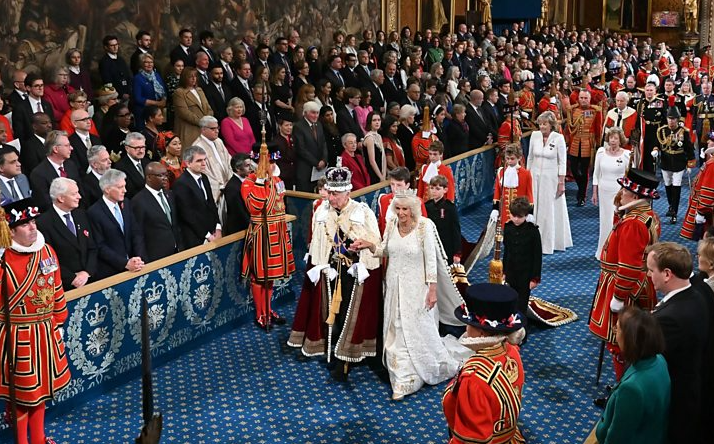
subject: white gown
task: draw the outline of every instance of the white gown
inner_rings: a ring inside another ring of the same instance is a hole
[[[462,345],[452,336],[441,338],[438,331],[439,309],[452,311],[461,302],[460,297],[437,290],[438,305],[430,310],[426,310],[426,298],[430,283],[442,278],[436,269],[445,267],[445,262],[438,257],[438,251],[442,251],[433,221],[421,217],[417,227],[404,237],[399,234],[396,225],[396,219],[387,227],[380,253],[389,258],[386,276],[384,327],[384,360],[389,373],[393,393],[399,395],[406,395],[416,392],[425,384],[434,385],[453,377],[472,351]],[[440,289],[448,286],[440,285]]]
[[[621,188],[616,179],[623,177],[629,163],[630,155],[630,151],[623,149],[623,153],[618,156],[612,156],[607,154],[605,147],[600,147],[596,153],[592,183],[593,186],[598,186],[599,223],[600,227],[599,240],[595,256],[599,261],[603,245],[612,229],[613,223],[613,217],[616,210],[614,202],[615,195]]]
[[[533,179],[534,216],[541,235],[542,249],[543,254],[551,254],[555,251],[562,251],[573,246],[565,193],[556,199],[558,183],[558,176],[566,176],[567,151],[563,135],[554,131],[550,133],[547,141],[543,141],[542,132],[534,131],[531,136],[527,164]]]

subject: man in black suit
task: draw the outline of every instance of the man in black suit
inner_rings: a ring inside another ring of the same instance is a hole
[[[415,121],[415,125],[420,126],[423,119],[423,106],[421,102],[421,86],[417,83],[411,83],[407,89],[406,96],[404,100],[399,105],[411,105],[416,110]]]
[[[47,136],[45,143],[46,152],[48,153],[46,157],[40,164],[35,167],[30,175],[30,182],[33,193],[33,199],[35,203],[41,211],[46,211],[51,205],[51,201],[49,192],[50,186],[53,180],[58,177],[64,177],[72,179],[78,184],[81,184],[79,173],[74,162],[69,161],[72,149],[65,132],[53,130]]]
[[[21,171],[21,165],[18,154],[13,146],[5,145],[0,148],[0,202],[9,201],[17,201],[31,197],[31,192],[29,180]]]
[[[296,153],[297,160],[296,171],[296,186],[299,191],[314,192],[314,183],[311,179],[313,167],[322,170],[328,165],[328,151],[325,136],[323,131],[322,124],[318,122],[320,107],[313,101],[305,103],[303,110],[303,117],[296,122],[293,127],[293,137],[296,146],[301,147]]]
[[[115,163],[114,167],[126,174],[126,195],[130,200],[144,187],[145,183],[144,170],[149,161],[146,157],[146,142],[145,137],[141,133],[131,132],[125,137],[124,146],[126,151],[126,155],[122,155],[119,161]]]
[[[253,66],[253,72],[257,72],[257,69],[261,66],[265,67],[270,73],[270,65],[269,61],[270,53],[270,48],[264,44],[260,43],[256,49],[256,53],[257,55],[256,60]]]
[[[385,76],[385,80],[381,86],[385,101],[387,103],[395,102],[402,103],[406,97],[403,86],[401,83],[401,79],[398,78],[397,68],[396,64],[392,62],[388,62],[385,66],[384,74]]]
[[[119,53],[120,48],[118,38],[112,35],[104,36],[103,43],[105,54],[99,62],[99,68],[103,84],[111,84],[118,91],[120,101],[126,101],[130,99],[133,85],[133,77],[130,69],[126,62]]]
[[[21,142],[20,160],[22,164],[22,170],[25,175],[29,176],[36,166],[40,164],[45,158],[47,154],[44,143],[48,134],[52,129],[52,124],[49,116],[44,113],[35,113],[31,118],[31,125],[32,131],[30,136]]]
[[[73,110],[70,115],[71,122],[75,129],[75,132],[69,136],[69,141],[73,148],[71,158],[76,164],[79,170],[80,176],[84,177],[87,173],[89,167],[88,156],[88,151],[92,146],[101,145],[101,139],[89,133],[92,124],[92,120],[87,111],[80,109],[78,110]]]
[[[373,69],[370,73],[370,81],[366,88],[370,91],[371,97],[371,105],[373,109],[383,115],[386,111],[386,106],[385,97],[381,89],[381,85],[384,83],[385,79],[382,69]]]
[[[337,117],[338,129],[341,135],[349,133],[355,134],[359,142],[364,138],[364,132],[360,126],[357,119],[356,108],[359,104],[361,99],[361,93],[357,88],[349,87],[344,90],[343,96],[345,103],[345,108],[341,109],[337,112]]]
[[[241,193],[241,187],[243,182],[251,172],[252,168],[252,163],[248,154],[242,153],[234,155],[231,159],[231,167],[233,175],[224,188],[224,194],[227,210],[227,214],[225,222],[223,225],[223,234],[226,235],[232,234],[248,228],[250,221],[250,216]]]
[[[172,65],[177,60],[183,60],[186,67],[195,66],[195,51],[192,47],[192,31],[185,28],[179,31],[179,43],[170,53],[170,61]]]
[[[499,97],[497,89],[493,88],[487,90],[485,96],[485,100],[483,103],[483,108],[486,112],[488,119],[495,128],[499,129],[504,120],[505,120],[499,108],[498,103]]]
[[[111,158],[105,146],[101,145],[94,145],[88,151],[87,155],[90,168],[89,172],[82,178],[82,189],[85,206],[89,207],[102,198],[103,194],[99,185],[99,181],[102,175],[111,168]]]
[[[197,70],[198,87],[199,85],[204,91],[210,80],[209,77],[210,61],[207,54],[204,52],[197,52],[195,56],[195,66]]]
[[[212,66],[210,73],[210,81],[204,89],[204,92],[208,100],[210,106],[213,111],[213,116],[218,120],[219,124],[223,119],[227,117],[227,113],[226,106],[228,102],[232,97],[231,91],[223,81],[224,78],[223,67],[219,64]]]
[[[104,196],[89,208],[88,213],[98,251],[97,279],[101,279],[127,270],[133,272],[140,271],[144,266],[144,260],[146,256],[142,231],[135,218],[130,200],[125,198],[126,186],[125,180],[126,176],[121,170],[109,169],[100,180],[100,185]]]
[[[143,232],[146,252],[148,262],[157,260],[183,250],[183,241],[178,222],[178,215],[173,195],[168,189],[168,177],[167,168],[159,162],[150,162],[145,168],[146,182],[145,188],[138,192],[132,200],[133,208],[136,220]]]
[[[193,146],[186,149],[183,155],[183,159],[187,166],[185,170],[174,183],[172,188],[176,202],[178,224],[182,234],[184,247],[188,249],[222,237],[222,230],[215,201],[213,197],[209,180],[205,173],[207,156],[205,150],[200,147]]]
[[[258,137],[260,136],[262,127],[261,122],[261,116],[266,115],[265,127],[266,131],[266,140],[271,141],[276,132],[276,117],[272,105],[268,103],[263,104],[263,84],[259,82],[252,86],[252,100],[245,102],[246,110],[246,117],[250,124],[254,134]]]
[[[477,89],[470,92],[470,100],[466,109],[466,120],[469,130],[469,148],[472,149],[493,143],[497,139],[498,133],[498,129],[490,125],[491,120],[487,116],[487,112],[483,107],[483,92]]]
[[[51,104],[43,99],[44,93],[44,81],[39,75],[32,73],[25,78],[25,83],[28,93],[27,99],[19,103],[13,110],[12,120],[14,137],[20,140],[21,142],[28,138],[32,135],[32,116],[36,113],[43,113],[48,116],[52,125],[56,122],[53,112]]]
[[[240,45],[246,50],[247,60],[251,65],[254,65],[257,59],[256,53],[256,49],[254,45],[256,37],[255,32],[250,29],[245,31],[242,41],[241,40]]]
[[[325,78],[329,80],[332,85],[332,95],[334,96],[338,86],[346,86],[345,80],[341,72],[343,66],[341,57],[338,55],[334,55],[329,57],[327,63],[328,67],[327,68],[323,75]]]
[[[342,76],[345,82],[346,87],[360,88],[360,83],[358,79],[358,75],[356,71],[357,63],[357,56],[351,53],[345,54],[345,65],[341,71]]]
[[[131,71],[135,76],[142,67],[140,56],[144,54],[150,53],[152,40],[151,36],[149,32],[144,30],[137,31],[136,38],[137,47],[130,59],[130,65]]]
[[[239,62],[236,72],[236,75],[231,83],[232,94],[237,97],[242,99],[244,103],[248,104],[248,103],[253,101],[252,92],[250,84],[252,73],[251,65],[247,61]]]
[[[14,71],[12,76],[13,84],[13,90],[8,97],[8,100],[12,109],[15,110],[19,104],[23,101],[27,99],[28,93],[24,82],[27,74],[24,70],[19,69]]]
[[[669,439],[671,443],[686,443],[698,441],[702,436],[702,427],[710,425],[701,423],[700,413],[704,402],[710,401],[702,398],[703,378],[711,378],[711,369],[704,369],[705,350],[712,339],[709,334],[709,323],[712,315],[703,294],[690,284],[689,280],[692,270],[692,258],[686,247],[670,242],[661,242],[647,248],[647,269],[656,290],[664,295],[653,311],[665,337],[665,347],[664,356],[667,362],[671,381],[671,397],[669,421]]]
[[[97,249],[93,239],[94,235],[87,216],[79,207],[81,197],[78,186],[73,180],[66,178],[55,178],[50,187],[50,195],[53,203],[52,208],[40,215],[37,221],[37,227],[44,236],[46,242],[54,248],[61,266],[62,285],[65,291],[84,286],[93,278],[97,270]]]
[[[272,68],[279,66],[285,67],[286,73],[285,84],[291,85],[293,76],[288,58],[289,43],[287,38],[283,37],[277,37],[275,41],[275,51],[269,57],[268,61]]]
[[[357,56],[358,64],[355,68],[354,71],[357,78],[357,87],[362,88],[369,87],[372,81],[370,76],[372,69],[369,64],[369,53],[365,50],[359,50]]]
[[[209,61],[209,67],[211,67],[218,63],[219,63],[217,55],[213,49],[215,38],[214,33],[208,30],[204,30],[199,33],[199,37],[200,45],[196,53],[201,52],[205,53],[208,57]]]

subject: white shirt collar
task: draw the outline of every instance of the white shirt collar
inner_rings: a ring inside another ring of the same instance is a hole
[[[101,175],[92,168],[90,166],[90,170],[98,180],[99,179],[103,176]]]
[[[191,170],[187,169],[184,171],[188,173],[193,177],[194,181],[198,181],[198,179],[203,177],[201,173],[201,175],[197,175],[192,172]]]
[[[107,206],[112,214],[114,214],[114,209],[116,206],[117,208],[119,204],[111,201],[104,195],[103,194],[102,198],[104,202]],[[121,213],[121,208],[119,208],[119,209]]]
[[[59,168],[64,166],[62,165],[64,164],[58,164],[54,162],[48,157],[48,160],[55,170],[59,171]]]
[[[687,284],[686,286],[671,291],[664,296],[658,305],[662,305],[665,303],[674,296],[679,293],[691,287],[691,284]]]
[[[64,219],[66,214],[70,214],[70,219],[71,217],[71,212],[67,212],[63,210],[62,210],[53,203],[53,205],[52,205],[54,210],[64,222],[66,220]]]
[[[116,54],[107,53],[107,55],[108,55],[110,59],[116,60],[118,59],[118,55]]]

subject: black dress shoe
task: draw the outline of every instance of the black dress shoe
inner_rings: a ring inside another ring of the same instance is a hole
[[[578,199],[577,204],[578,207],[582,207],[585,206],[585,200],[583,199]]]
[[[608,401],[608,397],[603,397],[599,398],[596,398],[594,401],[594,405],[600,408],[605,408]]]
[[[671,217],[676,215],[676,214],[671,206],[669,208],[665,216],[667,217]]]
[[[276,312],[271,310],[271,322],[277,325],[282,325],[286,324],[286,319],[277,314]]]
[[[677,224],[678,220],[678,219],[676,215],[672,215],[670,219],[670,224],[674,225]]]

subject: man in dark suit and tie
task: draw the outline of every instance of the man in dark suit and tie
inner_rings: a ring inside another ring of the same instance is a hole
[[[303,110],[303,118],[299,119],[294,125],[293,130],[293,137],[296,146],[301,147],[296,153],[297,160],[296,171],[296,186],[299,191],[314,192],[314,183],[311,179],[313,168],[320,170],[324,169],[328,164],[328,152],[327,145],[322,125],[318,120],[319,116],[320,108],[317,103],[310,101],[305,104]]]
[[[420,126],[423,119],[423,107],[421,101],[421,86],[417,83],[411,83],[407,89],[406,96],[401,105],[411,105],[416,110],[415,121],[415,125]]]
[[[385,97],[381,89],[381,85],[384,83],[385,79],[382,69],[373,69],[370,73],[370,83],[365,87],[370,91],[371,97],[371,101],[370,103],[373,109],[383,115],[386,111],[386,106]]]
[[[93,239],[94,235],[87,216],[79,207],[81,197],[78,186],[73,180],[66,178],[55,178],[50,187],[50,194],[53,203],[51,208],[37,218],[37,227],[44,236],[46,242],[54,248],[61,266],[62,285],[65,291],[84,286],[94,277],[97,271],[97,249]]]
[[[256,54],[256,49],[254,46],[256,36],[254,32],[250,29],[245,31],[242,41],[241,41],[240,45],[246,50],[247,60],[252,67],[254,65],[257,59]]]
[[[665,347],[664,356],[667,362],[671,381],[671,397],[669,421],[669,441],[673,443],[685,443],[699,441],[709,423],[702,421],[702,405],[710,400],[702,398],[703,378],[712,379],[711,369],[705,368],[705,351],[712,340],[709,325],[713,316],[703,294],[695,287],[691,285],[689,279],[693,268],[691,255],[686,247],[672,242],[661,242],[648,247],[646,263],[648,271],[656,290],[664,295],[653,311],[653,315],[659,323],[665,339]]]
[[[21,172],[21,164],[16,150],[12,146],[5,145],[0,148],[0,201],[16,201],[31,197],[31,191],[28,178]]]
[[[200,147],[193,146],[186,149],[183,155],[184,162],[188,165],[186,169],[173,184],[173,190],[176,202],[178,224],[182,234],[184,247],[187,249],[222,238],[222,230],[215,201],[213,197],[209,180],[205,173],[207,156],[205,150]]]
[[[22,142],[32,135],[32,116],[36,113],[45,113],[49,118],[52,126],[56,122],[52,107],[50,103],[43,99],[44,93],[44,81],[39,75],[32,73],[25,77],[25,83],[28,93],[27,99],[19,103],[13,110],[12,120],[14,137],[18,139]]]
[[[82,178],[82,184],[83,200],[86,207],[93,205],[97,201],[101,199],[103,194],[99,185],[99,180],[103,174],[111,168],[111,158],[105,146],[101,145],[94,145],[89,150],[87,154],[90,168],[89,172]]]
[[[491,126],[491,120],[487,118],[486,112],[483,108],[483,92],[477,89],[470,92],[470,100],[466,109],[466,120],[469,130],[469,148],[474,149],[492,143],[497,140],[498,128]]]
[[[360,50],[357,55],[358,63],[354,70],[355,74],[357,78],[357,88],[364,88],[369,87],[372,81],[370,76],[372,69],[369,64],[369,55],[368,51],[364,50]]]
[[[358,122],[355,108],[359,105],[361,98],[361,92],[357,88],[349,87],[344,90],[343,96],[345,103],[345,107],[341,109],[337,112],[337,122],[340,135],[351,133],[356,135],[358,141],[361,141],[364,137],[364,132]]]
[[[330,81],[332,85],[332,92],[333,96],[336,91],[338,86],[346,86],[346,83],[342,75],[341,70],[343,66],[341,57],[338,55],[333,55],[328,58],[328,69],[324,73],[324,77]]]
[[[223,67],[218,64],[212,67],[210,71],[210,81],[204,89],[204,92],[208,100],[210,106],[213,111],[213,116],[220,122],[227,117],[227,113],[226,106],[228,102],[232,97],[231,91],[224,82],[224,78]]]
[[[198,87],[199,85],[204,91],[210,80],[209,77],[210,61],[207,54],[204,52],[197,52],[195,56],[195,64],[197,71]]]
[[[103,197],[89,208],[88,213],[98,251],[97,280],[125,271],[135,272],[143,269],[146,256],[142,231],[135,218],[130,200],[125,198],[126,186],[125,180],[126,176],[121,170],[109,169],[100,180],[100,186],[103,192]]]
[[[258,67],[262,66],[270,71],[269,56],[270,58],[270,48],[264,44],[261,43],[256,50],[257,58],[253,67],[253,72],[257,72]]]
[[[358,75],[356,71],[357,63],[357,56],[353,54],[349,53],[345,55],[345,65],[341,71],[342,76],[345,82],[346,87],[360,88],[360,83],[358,79]]]
[[[395,102],[402,103],[406,97],[401,80],[397,78],[398,74],[396,64],[392,62],[388,62],[385,66],[384,74],[385,76],[385,80],[381,86],[385,101],[387,103]]]
[[[266,135],[266,140],[271,141],[276,132],[276,124],[277,120],[272,105],[268,103],[263,104],[263,84],[259,82],[252,86],[252,100],[245,102],[246,110],[246,117],[250,124],[254,134],[259,137],[262,129],[261,120],[263,113],[266,117],[265,123]]]
[[[41,211],[46,211],[51,205],[51,201],[49,193],[50,186],[53,180],[58,177],[64,177],[72,179],[78,184],[80,184],[80,177],[75,163],[69,160],[72,149],[65,132],[53,130],[47,136],[45,143],[46,152],[48,153],[46,157],[40,164],[35,167],[30,175],[30,182],[34,201]]]
[[[235,154],[231,159],[231,167],[233,175],[224,188],[224,193],[227,210],[227,214],[225,222],[223,225],[223,234],[226,235],[232,234],[248,228],[250,221],[250,215],[243,199],[241,192],[241,187],[243,182],[251,172],[252,164],[249,155],[244,153]]]
[[[109,35],[103,38],[103,43],[105,54],[99,62],[99,68],[103,84],[112,84],[118,93],[120,101],[128,101],[132,95],[133,83],[133,77],[129,66],[119,53],[120,46],[117,36]]]
[[[92,120],[87,111],[81,109],[71,111],[70,117],[72,124],[75,128],[75,132],[69,136],[69,141],[73,148],[71,158],[76,164],[79,170],[80,176],[84,177],[87,173],[89,166],[87,155],[90,148],[95,145],[101,145],[101,139],[89,133],[92,124]]]
[[[148,262],[157,260],[183,250],[183,242],[178,221],[178,215],[173,195],[168,189],[168,177],[167,168],[159,162],[150,162],[145,168],[146,185],[132,200],[133,209],[137,223],[141,228],[144,236],[145,248]]]
[[[140,59],[140,56],[144,54],[150,53],[152,40],[151,36],[149,32],[144,30],[139,30],[135,36],[136,40],[137,46],[135,50],[130,59],[130,69],[135,76],[138,73],[142,66]]]
[[[275,50],[268,60],[269,64],[274,68],[276,66],[281,66],[285,67],[286,73],[285,84],[291,85],[293,76],[288,58],[289,43],[287,38],[283,37],[277,37],[275,41]]]
[[[252,71],[250,63],[246,61],[239,62],[236,72],[236,75],[231,83],[232,92],[234,96],[242,99],[245,104],[253,101],[252,92],[250,82],[252,75]]]
[[[126,195],[130,200],[144,187],[145,183],[144,170],[149,161],[146,157],[146,142],[145,137],[141,133],[131,132],[125,137],[124,146],[126,151],[126,155],[122,155],[119,161],[115,163],[114,167],[126,174]]]
[[[24,81],[27,75],[27,73],[23,70],[19,69],[14,71],[12,76],[13,84],[13,90],[8,97],[8,100],[12,109],[15,110],[19,104],[27,98],[28,94]]]
[[[486,91],[485,98],[486,99],[483,103],[483,108],[488,116],[488,120],[490,120],[493,126],[498,129],[501,125],[505,119],[500,110],[498,104],[499,97],[498,90],[494,88],[492,88]]]
[[[191,67],[195,66],[195,52],[192,47],[192,31],[188,29],[182,29],[179,33],[179,43],[170,53],[170,61],[172,65],[177,60],[183,60],[186,67],[191,66]]]
[[[209,66],[213,66],[218,63],[218,57],[213,49],[215,38],[214,33],[208,30],[204,30],[199,33],[199,37],[200,45],[197,52],[201,52],[206,53],[209,59]]]
[[[32,127],[31,135],[21,142],[22,149],[20,153],[20,160],[22,164],[23,173],[29,176],[36,166],[40,164],[48,154],[45,148],[45,140],[48,134],[52,129],[52,125],[50,117],[44,113],[36,113],[31,117]]]

